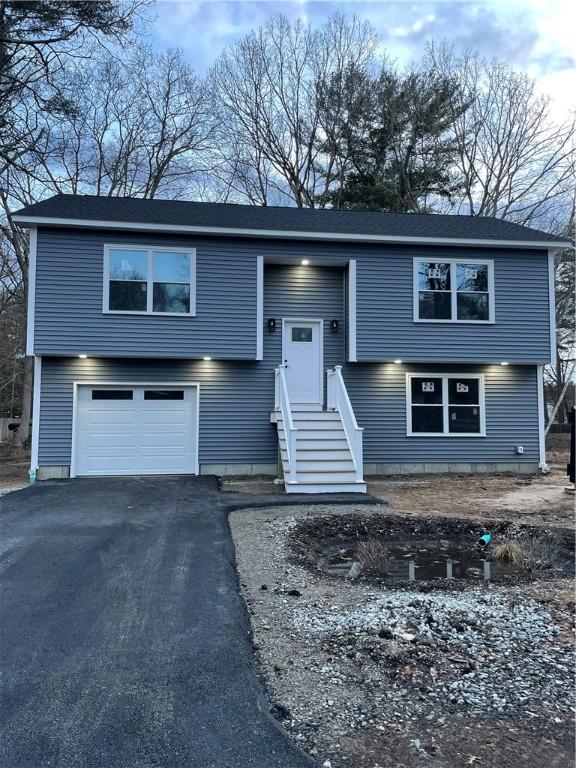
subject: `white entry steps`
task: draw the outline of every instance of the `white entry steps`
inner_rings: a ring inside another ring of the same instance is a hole
[[[290,405],[283,366],[276,369],[276,404],[273,418],[277,426],[286,493],[342,493],[347,492],[366,493],[366,485],[363,478],[362,443],[362,429],[357,425],[341,374],[341,366],[337,366],[333,371],[328,371],[328,407],[327,411],[291,409]]]

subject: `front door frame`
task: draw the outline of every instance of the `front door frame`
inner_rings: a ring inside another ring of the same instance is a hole
[[[310,407],[322,410],[324,402],[324,353],[323,334],[324,320],[319,318],[295,317],[282,317],[282,364],[285,360],[285,350],[286,328],[287,323],[313,323],[317,325],[319,329],[319,375],[320,387],[319,391],[320,397],[319,402],[304,405],[300,404],[295,404],[295,410],[305,410]]]

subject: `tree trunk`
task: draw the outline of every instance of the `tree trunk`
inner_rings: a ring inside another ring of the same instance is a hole
[[[30,356],[26,356],[24,361],[22,393],[22,409],[20,426],[15,435],[15,443],[19,446],[23,446],[29,438],[30,432],[30,420],[32,408],[33,383],[34,367],[34,358]],[[34,407],[38,407],[37,403]]]

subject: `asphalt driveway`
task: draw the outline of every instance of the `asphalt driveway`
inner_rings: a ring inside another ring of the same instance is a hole
[[[219,493],[214,478],[122,478],[44,482],[0,499],[0,566],[2,585],[0,608],[0,766],[20,767],[179,768],[303,768],[313,764],[292,746],[272,716],[255,675],[247,617],[238,590],[233,547],[227,523],[228,509],[238,506],[233,494]]]

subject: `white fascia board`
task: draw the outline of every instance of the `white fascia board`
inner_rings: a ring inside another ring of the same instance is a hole
[[[37,229],[35,226],[30,228],[29,237],[28,279],[27,316],[26,356],[34,356],[34,336],[35,314],[36,273],[37,235]]]
[[[378,243],[395,243],[454,246],[511,248],[539,249],[564,248],[571,244],[567,241],[518,241],[483,239],[449,238],[341,233],[262,229],[154,224],[83,219],[73,219],[16,215],[12,217],[16,223],[26,226],[53,226],[152,232],[176,233],[263,238]]]

